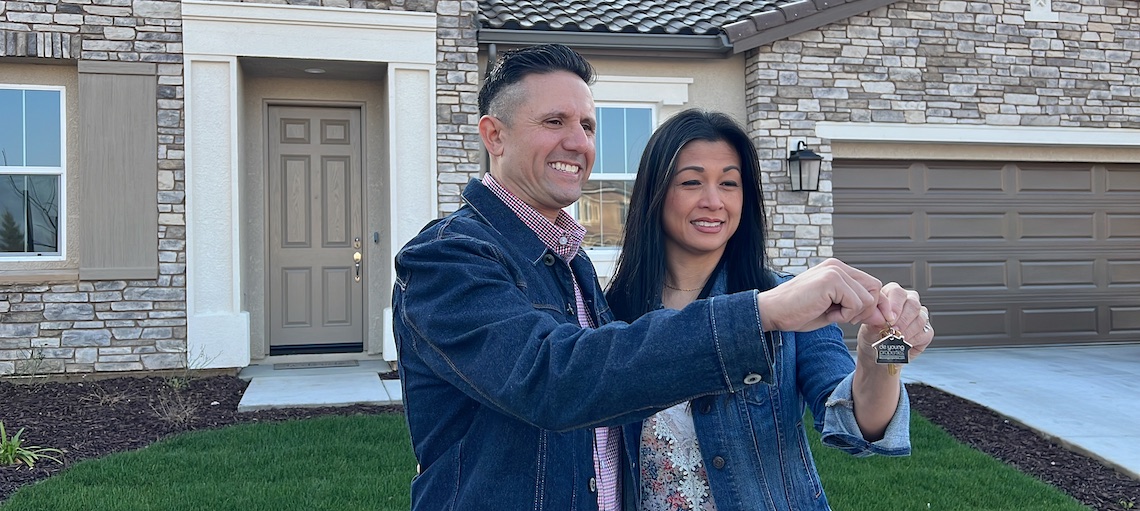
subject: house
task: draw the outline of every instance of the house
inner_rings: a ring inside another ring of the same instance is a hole
[[[669,1],[343,0],[248,3],[196,0],[0,1],[0,367],[0,375],[239,367],[281,361],[395,358],[388,321],[393,253],[428,220],[459,208],[461,187],[484,167],[475,94],[486,62],[509,48],[542,42],[565,42],[587,55],[600,73],[594,88],[601,128],[593,182],[572,212],[590,229],[590,253],[603,274],[611,270],[640,143],[666,117],[690,106],[725,111],[747,125],[759,149],[773,234],[769,247],[773,267],[796,272],[833,255],[921,292],[933,311],[941,346],[1136,341],[1140,331],[1140,6],[1122,1],[755,0],[676,2]],[[818,191],[792,191],[785,159],[800,143],[825,157]]]

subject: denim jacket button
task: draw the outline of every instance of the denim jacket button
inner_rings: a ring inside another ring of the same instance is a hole
[[[747,385],[751,385],[759,383],[763,380],[760,374],[752,373],[747,375],[744,379],[744,383]]]
[[[721,469],[725,466],[725,461],[723,457],[719,456],[715,456],[712,460],[713,466],[717,469]]]
[[[592,494],[597,492],[597,487],[596,478],[592,476],[589,480],[589,490]]]
[[[547,253],[543,256],[543,263],[547,266],[553,266],[555,262],[555,258],[553,254]]]
[[[708,414],[712,411],[712,407],[711,403],[706,401],[701,407],[700,410],[702,414]]]

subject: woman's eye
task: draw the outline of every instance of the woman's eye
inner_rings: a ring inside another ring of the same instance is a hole
[[[738,187],[739,185],[737,182],[733,181],[727,181],[723,183],[722,182],[722,186],[731,187]]]

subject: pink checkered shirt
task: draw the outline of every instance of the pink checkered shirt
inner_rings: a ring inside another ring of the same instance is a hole
[[[485,174],[481,182],[510,208],[546,245],[568,264],[576,254],[584,238],[586,230],[564,211],[560,211],[554,223],[499,184],[490,174]],[[601,427],[594,430],[595,437],[593,459],[595,469],[598,506],[600,511],[621,511],[620,461],[621,439],[619,427]],[[596,327],[585,306],[580,286],[571,272],[575,294],[577,317],[580,326],[587,328]]]

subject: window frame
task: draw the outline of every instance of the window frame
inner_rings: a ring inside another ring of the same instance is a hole
[[[51,85],[0,83],[0,90],[17,90],[21,91],[40,90],[55,91],[59,92],[60,163],[58,167],[42,166],[0,166],[0,177],[11,175],[34,175],[57,176],[59,184],[59,204],[57,234],[57,251],[53,253],[19,252],[0,252],[0,263],[66,261],[67,257],[67,208],[68,204],[67,177],[68,156],[67,151],[67,92],[65,86]]]
[[[650,122],[649,137],[655,131],[659,124],[660,108],[660,103],[647,101],[643,102],[595,100],[595,108],[608,108],[641,109],[648,110],[650,114]],[[587,181],[617,180],[628,181],[632,185],[636,177],[637,169],[633,168],[633,172],[619,173],[602,173],[596,172],[598,164],[596,153],[595,157],[594,168]],[[589,257],[593,260],[601,259],[615,261],[621,250],[621,246],[603,246],[599,247],[583,247]],[[575,220],[581,223],[580,199],[567,207],[567,211]],[[599,121],[599,131],[603,129]]]

